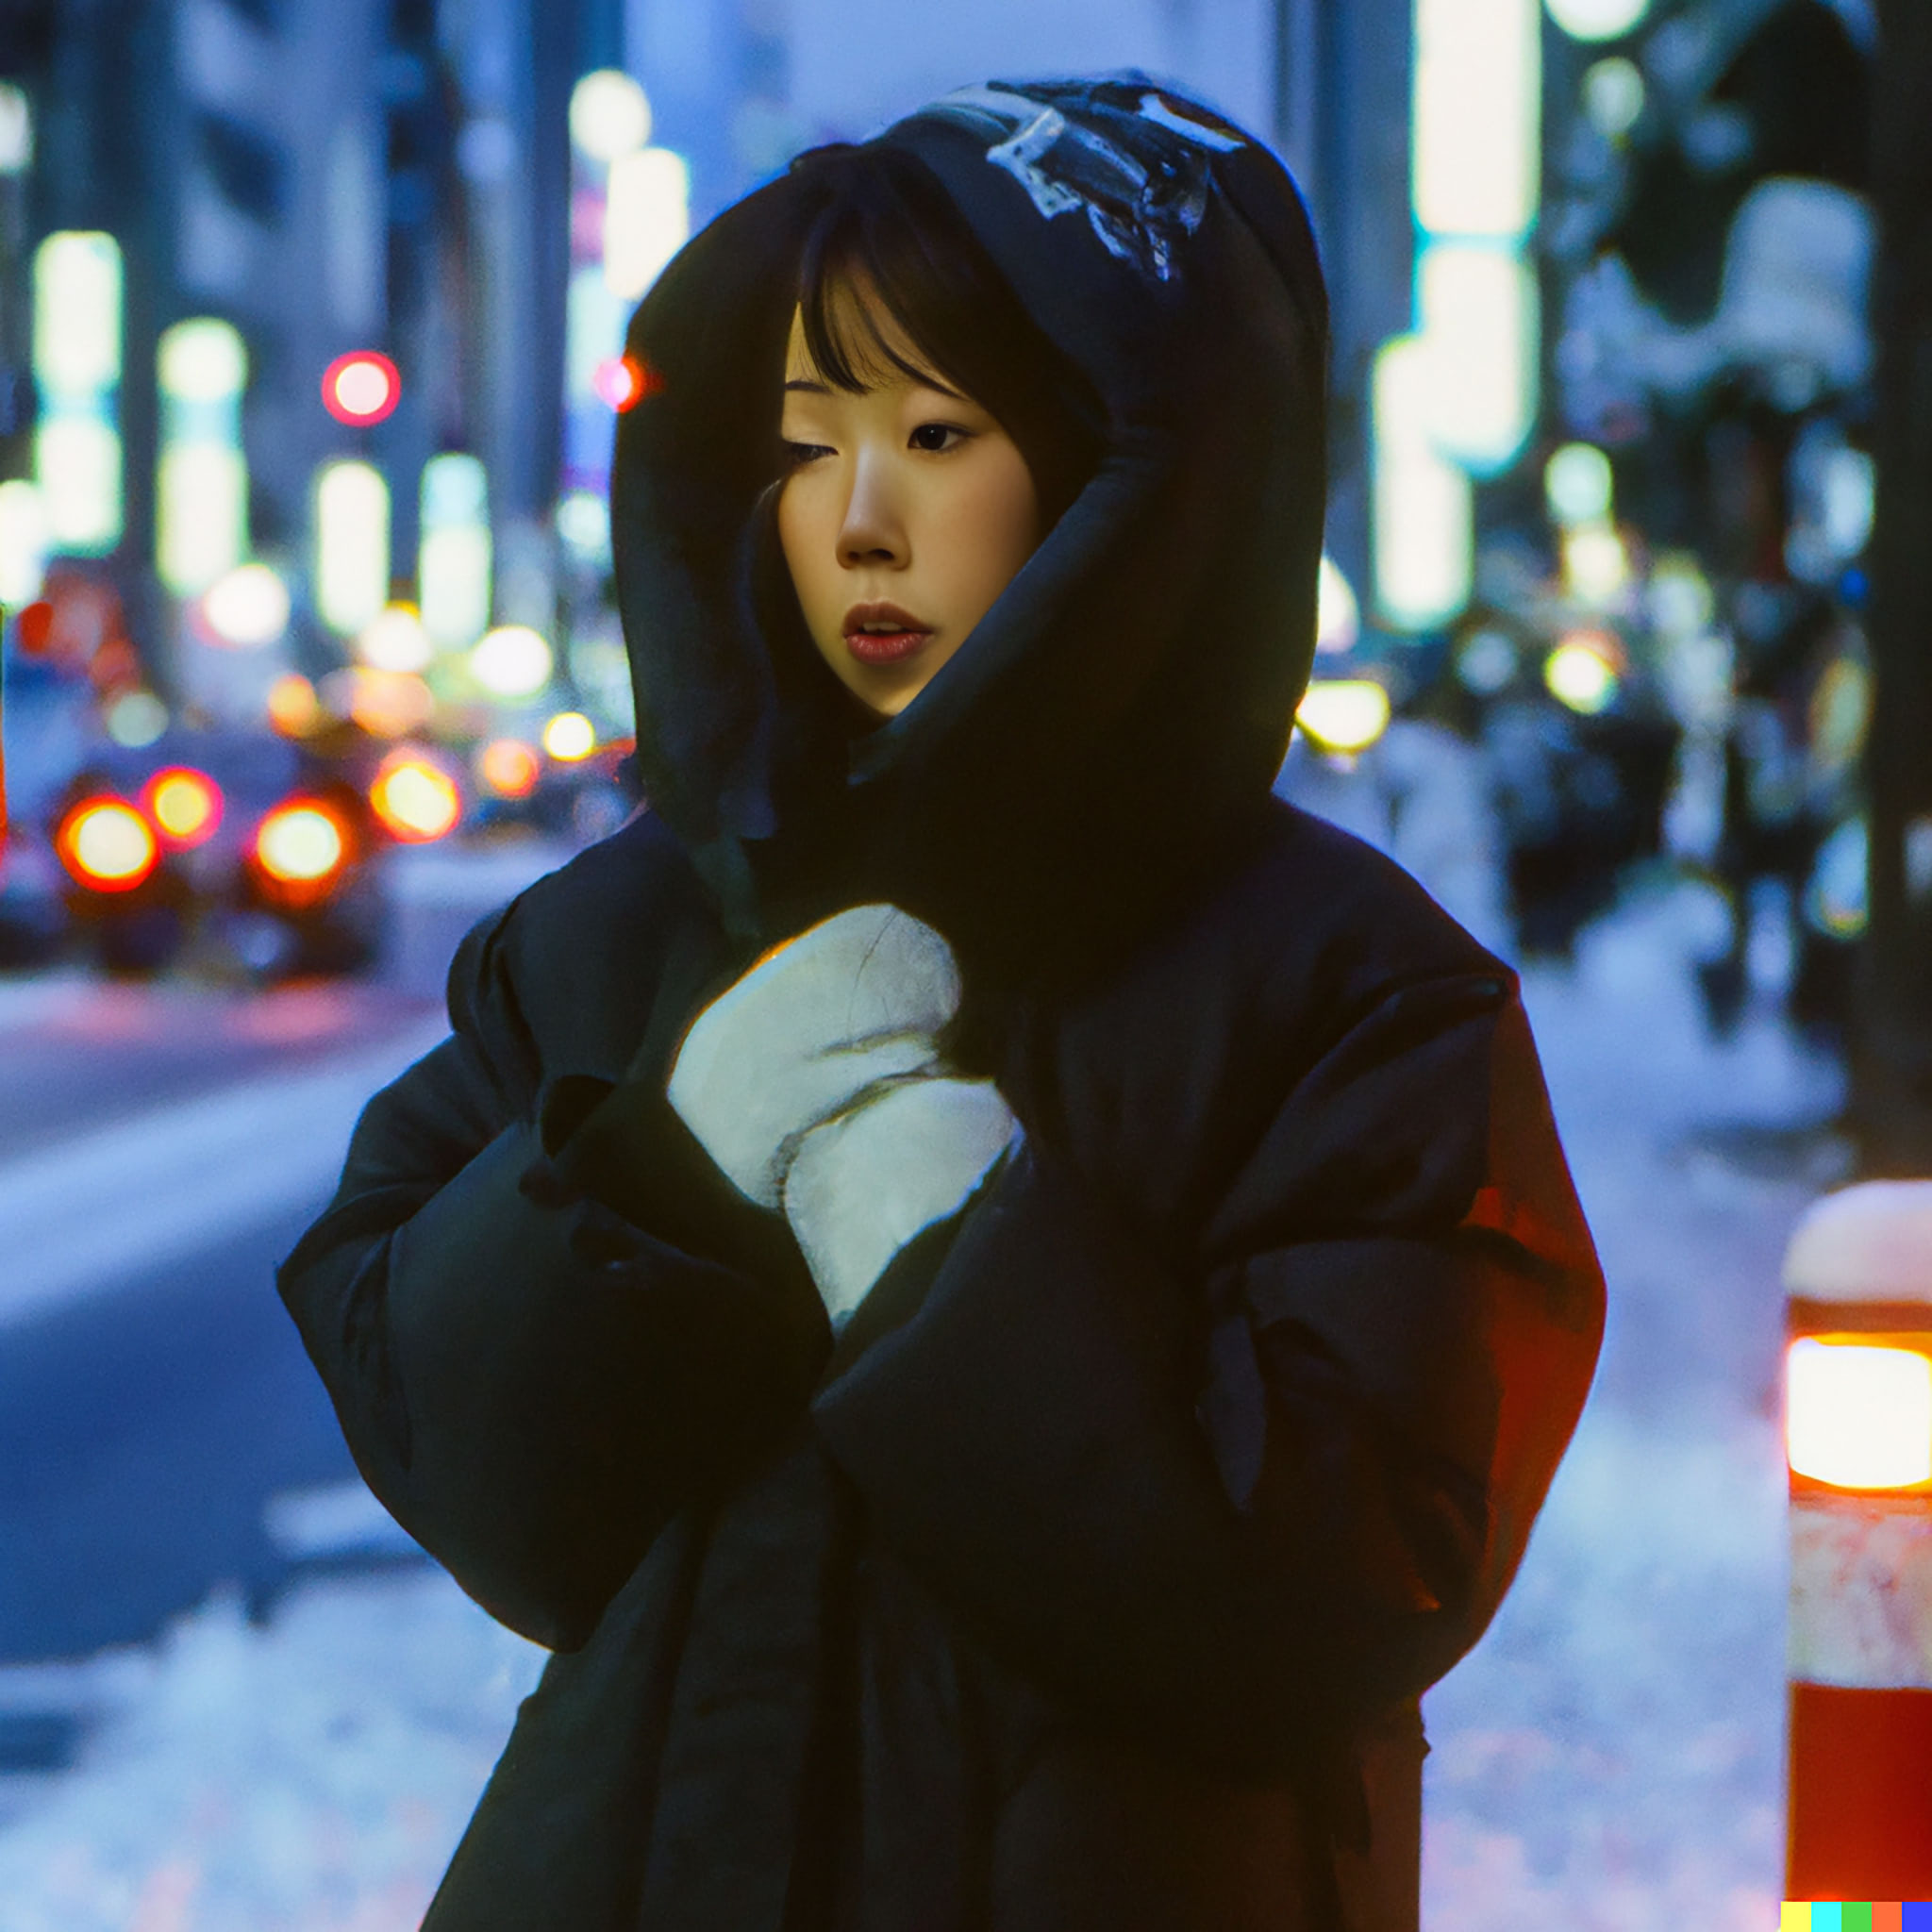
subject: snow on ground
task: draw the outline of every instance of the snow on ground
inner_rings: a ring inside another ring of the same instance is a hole
[[[1839,1099],[1834,1070],[1801,1053],[1761,1005],[1727,1046],[1706,1040],[1693,1005],[1689,968],[1706,908],[1682,888],[1643,892],[1587,938],[1574,970],[1536,969],[1526,988],[1565,1140],[1611,1281],[1610,1328],[1596,1391],[1512,1593],[1482,1645],[1430,1695],[1424,1918],[1429,1932],[1657,1932],[1685,1924],[1731,1932],[1774,1924],[1781,1848],[1785,1508],[1775,1417],[1782,1246],[1796,1215],[1842,1168],[1837,1144],[1816,1129]],[[427,1569],[310,1582],[283,1598],[258,1626],[219,1596],[150,1649],[84,1664],[61,1694],[104,1707],[72,1769],[0,1790],[0,1932],[412,1932],[541,1659]],[[1466,790],[1467,769],[1430,771],[1427,747],[1401,782],[1412,802]],[[1441,892],[1481,927],[1490,909],[1466,877]],[[0,1711],[33,1701],[32,1674],[0,1673]],[[1434,807],[1406,815],[1420,829],[1441,824]]]
[[[543,1656],[493,1623],[439,1573],[425,1568],[314,1584],[285,1596],[265,1627],[251,1625],[239,1600],[221,1594],[175,1625],[153,1652],[103,1659],[105,1700],[118,1707],[94,1732],[73,1770],[14,1798],[17,1808],[0,1838],[0,1932],[413,1932]]]

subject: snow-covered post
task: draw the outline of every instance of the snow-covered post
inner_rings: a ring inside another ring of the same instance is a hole
[[[1877,1181],[1853,1187],[1816,1202],[1792,1235],[1784,1264],[1790,1337],[1786,1361],[1786,1432],[1790,1491],[1790,1700],[1787,1897],[1797,1899],[1932,1898],[1932,1181]]]

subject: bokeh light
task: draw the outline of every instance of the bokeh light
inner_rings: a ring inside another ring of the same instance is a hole
[[[1296,711],[1296,723],[1302,731],[1324,750],[1346,755],[1357,754],[1372,745],[1386,730],[1391,711],[1388,692],[1380,683],[1366,678],[1315,681],[1308,686]]]
[[[408,674],[423,671],[434,658],[434,645],[415,607],[405,602],[387,606],[362,630],[356,639],[355,652],[363,663],[378,671]]]
[[[108,795],[80,800],[66,812],[56,834],[56,849],[73,878],[87,888],[107,891],[125,891],[137,888],[151,874],[159,857],[156,835],[138,810],[126,802]]]
[[[476,762],[478,774],[486,788],[499,797],[518,799],[530,795],[539,782],[541,764],[535,749],[525,741],[512,737],[490,741],[478,751]]]
[[[359,350],[341,356],[329,364],[322,379],[321,391],[325,409],[339,421],[357,427],[383,422],[392,413],[400,401],[401,380],[396,365],[386,356],[372,350]]]
[[[258,648],[275,642],[287,631],[291,608],[289,588],[277,571],[265,563],[254,562],[242,565],[220,577],[203,596],[202,610],[208,628],[217,641],[240,648]]]
[[[153,774],[142,789],[142,802],[157,829],[171,845],[190,849],[205,842],[218,829],[223,814],[223,795],[219,785],[206,774],[188,767],[169,767]]]
[[[1546,0],[1551,19],[1573,39],[1590,42],[1617,39],[1638,27],[1650,10],[1650,0]]]
[[[1570,633],[1549,653],[1544,665],[1544,681],[1551,693],[1571,709],[1584,715],[1594,715],[1606,709],[1616,696],[1620,681],[1614,656],[1615,644],[1599,632]]]
[[[393,837],[405,842],[429,842],[447,835],[458,823],[461,811],[460,794],[452,776],[418,748],[393,752],[383,763],[370,788],[370,802],[380,822]]]
[[[532,696],[550,681],[555,661],[549,642],[536,630],[526,625],[503,625],[487,632],[468,656],[471,671],[478,685],[494,697],[511,699]]]
[[[545,723],[541,736],[542,749],[554,759],[566,762],[578,761],[590,756],[596,748],[596,734],[594,724],[584,713],[573,710],[557,713]]]
[[[272,727],[283,737],[297,738],[308,736],[323,721],[324,710],[314,686],[307,676],[292,672],[275,679],[266,694],[266,709]]]
[[[653,117],[648,98],[642,87],[629,75],[615,69],[601,69],[583,75],[574,87],[569,107],[569,129],[573,144],[589,158],[607,165],[643,146],[650,138]]]
[[[258,862],[269,878],[284,885],[314,887],[331,879],[344,863],[348,851],[348,840],[334,813],[313,801],[287,801],[271,811],[259,825],[253,847]]]

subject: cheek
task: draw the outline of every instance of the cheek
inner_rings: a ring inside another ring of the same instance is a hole
[[[995,593],[1017,573],[1038,544],[1039,516],[1037,493],[1023,461],[1015,458],[990,465],[974,477],[960,505],[959,528],[968,539],[982,575],[992,581]]]
[[[795,591],[808,620],[812,620],[814,568],[820,547],[813,543],[817,526],[809,491],[800,488],[797,478],[791,480],[781,491],[776,510],[776,524],[780,546]]]

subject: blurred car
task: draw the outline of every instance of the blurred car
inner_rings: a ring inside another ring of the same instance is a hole
[[[353,972],[374,961],[384,930],[381,856],[393,837],[361,775],[323,761],[287,741],[258,733],[174,729],[145,747],[95,746],[39,820],[41,832],[58,866],[70,944],[111,972],[140,974],[188,960],[218,974],[265,980],[299,974]]]

